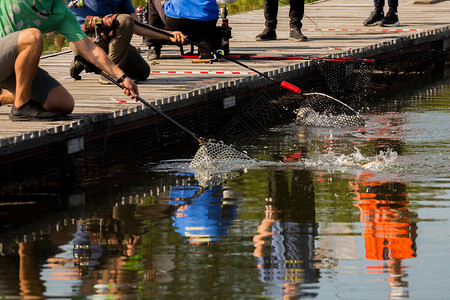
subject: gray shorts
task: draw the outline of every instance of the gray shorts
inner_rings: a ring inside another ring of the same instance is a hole
[[[0,88],[3,88],[15,94],[16,88],[16,80],[14,68],[16,58],[19,52],[18,49],[18,39],[20,32],[16,32],[0,38]],[[61,84],[53,78],[45,71],[40,68],[39,67],[32,83],[31,98],[43,104],[44,104],[51,90]]]

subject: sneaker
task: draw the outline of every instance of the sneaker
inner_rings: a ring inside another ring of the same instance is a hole
[[[380,24],[380,22],[384,17],[384,12],[375,10],[373,11],[372,11],[370,15],[363,23],[364,26],[375,26]]]
[[[396,12],[388,12],[385,17],[381,20],[380,25],[384,27],[398,27],[400,24],[398,17],[398,13]]]
[[[113,84],[112,83],[109,79],[108,79],[105,77],[101,75],[100,75],[98,79],[98,82],[103,85]]]
[[[276,40],[277,38],[276,32],[275,29],[269,28],[271,27],[266,27],[262,33],[256,36],[256,41],[261,41]]]
[[[148,51],[147,58],[148,60],[152,60],[159,59],[161,54],[161,47],[151,46],[150,46]]]
[[[307,39],[307,38],[301,31],[301,29],[294,27],[295,28],[291,28],[290,31],[289,38],[287,38],[291,41],[297,41],[295,42],[306,41]]]
[[[82,62],[78,61],[76,57],[75,57],[70,66],[70,71],[69,69],[70,76],[76,80],[81,80],[81,76],[79,74],[83,71],[85,70],[85,66]]]
[[[58,114],[56,113],[45,110],[37,101],[30,99],[27,103],[18,108],[13,105],[8,118],[12,121],[53,121],[58,119]]]

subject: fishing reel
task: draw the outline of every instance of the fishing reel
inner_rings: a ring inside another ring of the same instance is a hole
[[[225,51],[221,49],[219,49],[211,52],[213,56],[214,57],[210,58],[210,64],[213,64],[213,62],[219,62],[220,57],[223,57],[225,55]]]

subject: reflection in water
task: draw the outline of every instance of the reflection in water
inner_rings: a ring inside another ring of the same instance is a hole
[[[190,244],[200,245],[203,244],[208,244],[212,241],[217,241],[227,235],[229,226],[231,225],[231,221],[237,217],[237,205],[222,204],[223,191],[221,186],[208,187],[204,189],[197,186],[190,186],[186,187],[181,186],[177,187],[173,187],[169,193],[170,200],[169,204],[180,205],[173,215],[174,225],[177,229],[175,231],[181,235],[188,238]]]
[[[258,228],[258,233],[254,238],[254,255],[257,260],[257,266],[260,272],[260,281],[271,284],[265,286],[264,295],[281,295],[288,299],[295,299],[300,296],[315,297],[316,292],[308,292],[307,288],[301,285],[319,282],[319,271],[314,264],[314,239],[317,234],[317,225],[315,221],[315,201],[312,177],[309,171],[303,170],[295,170],[291,172],[284,170],[269,170],[269,194],[266,200],[265,216]],[[291,183],[288,182],[288,177],[291,177]]]
[[[407,205],[408,203],[406,191],[406,184],[401,182],[387,181],[375,181],[370,178],[375,174],[367,173],[362,173],[355,181],[350,183],[356,193],[358,202],[356,205],[360,210],[361,216],[361,220],[364,224],[364,231],[363,235],[365,240],[366,258],[370,260],[384,261],[382,265],[367,266],[367,273],[389,273],[388,281],[391,289],[390,298],[404,298],[409,297],[408,283],[405,279],[407,276],[406,269],[402,264],[402,260],[415,257],[417,249],[415,241],[417,236],[417,226],[415,222],[411,221],[411,217],[416,217],[415,214],[409,211]]]
[[[155,161],[145,156],[136,168],[108,168],[106,177],[83,177],[79,184],[51,182],[45,178],[0,189],[0,238],[0,298],[42,299],[47,298],[184,299],[246,299],[261,298],[374,299],[395,298],[434,299],[448,299],[448,288],[444,283],[448,271],[442,266],[450,260],[446,250],[449,246],[448,221],[450,215],[447,159],[448,147],[448,85],[443,100],[424,100],[420,108],[398,102],[404,112],[398,113],[391,109],[368,116],[373,124],[359,131],[301,128],[285,125],[274,128],[257,143],[247,146],[261,158],[274,163],[240,171],[239,176],[224,174],[220,178],[176,173],[185,171],[188,164],[176,162],[177,168],[161,167],[159,171],[149,170]],[[420,238],[417,225],[420,220]]]

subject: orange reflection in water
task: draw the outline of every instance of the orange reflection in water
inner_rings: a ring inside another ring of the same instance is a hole
[[[406,189],[406,184],[402,182],[373,180],[374,173],[363,173],[354,181],[350,182],[351,187],[356,194],[356,199],[358,202],[354,205],[360,209],[360,219],[364,224],[364,230],[363,234],[365,241],[366,259],[373,260],[383,261],[383,263],[378,265],[367,266],[367,273],[388,273],[390,277],[386,280],[389,282],[391,289],[390,297],[398,297],[403,298],[409,296],[408,288],[408,282],[403,280],[406,276],[405,268],[402,264],[402,260],[416,257],[417,250],[415,241],[417,236],[417,224],[410,219],[417,216],[415,213],[409,211]]]

